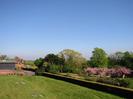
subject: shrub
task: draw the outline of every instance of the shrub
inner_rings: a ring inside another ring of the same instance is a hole
[[[49,72],[54,73],[56,73],[61,72],[62,68],[61,66],[57,65],[50,65],[49,68]]]
[[[74,67],[72,66],[66,65],[68,66],[64,65],[62,69],[62,72],[67,72],[72,73],[74,71]]]
[[[117,68],[113,68],[108,70],[108,75],[110,75],[112,77],[123,77],[123,79],[126,75],[127,76],[131,74],[131,70],[127,68],[123,67],[119,67]]]
[[[127,87],[129,83],[122,79],[118,78],[107,78],[103,77],[105,78],[98,78],[97,81],[98,82],[109,84],[118,86]]]
[[[62,69],[62,72],[69,73],[74,73],[79,74],[84,71],[83,70],[81,67],[72,66],[68,65],[64,65]]]
[[[98,73],[98,68],[93,68],[87,67],[89,68],[85,69],[85,72],[89,75],[97,75]]]
[[[89,75],[99,75],[101,77],[107,76],[116,77],[123,77],[123,79],[126,75],[127,76],[131,74],[131,70],[127,68],[123,67],[111,68],[112,69],[104,68],[92,68],[88,67],[90,68],[85,69],[85,72]]]
[[[81,71],[82,73],[82,69],[79,67],[74,67],[73,72],[74,73],[78,74],[82,74]]]
[[[98,75],[102,77],[105,76],[107,76],[108,72],[108,69],[106,68],[89,68],[85,69],[85,72],[89,74],[87,75]]]

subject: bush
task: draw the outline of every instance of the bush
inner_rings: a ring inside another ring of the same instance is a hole
[[[96,68],[92,68],[88,67],[89,68],[85,69],[85,72],[89,75],[98,75],[98,70],[100,69]]]
[[[50,65],[49,67],[49,71],[47,72],[56,73],[61,72],[62,68],[62,66],[56,65]]]
[[[125,79],[115,78],[101,78],[97,79],[97,82],[106,83],[106,84],[110,84],[118,86],[127,87],[129,83],[124,80]]]
[[[119,67],[117,68],[113,68],[108,70],[109,75],[112,77],[122,77],[127,76],[131,74],[131,70],[127,68],[123,67]]]
[[[36,69],[35,74],[38,75],[39,75],[43,72],[48,72],[49,68],[49,66],[41,66],[40,68]]]
[[[72,66],[66,65],[68,66],[64,65],[62,69],[62,72],[69,73],[78,73],[78,74],[82,72],[82,69],[79,67]]]
[[[113,77],[123,77],[123,79],[126,75],[127,76],[131,74],[131,70],[127,68],[123,67],[111,68],[112,69],[104,68],[92,68],[88,67],[90,68],[85,69],[85,72],[89,75],[100,75],[100,77],[110,76]]]
[[[38,68],[21,68],[24,70],[31,71],[35,72],[37,69]]]
[[[67,72],[71,73],[75,70],[74,69],[73,67],[68,65],[69,66],[64,65],[62,69],[62,72],[66,72],[67,74]]]
[[[37,66],[39,68],[43,65],[44,61],[44,59],[42,58],[38,58],[40,59],[36,59],[34,62],[35,66]]]
[[[73,73],[80,74],[82,74],[82,69],[79,67],[76,68],[76,66],[73,71]]]

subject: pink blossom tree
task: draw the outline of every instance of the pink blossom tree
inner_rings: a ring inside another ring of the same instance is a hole
[[[114,77],[121,77],[125,78],[125,76],[129,76],[127,75],[131,74],[131,70],[127,68],[123,67],[113,68],[107,69],[109,68],[93,68],[87,67],[89,68],[85,69],[85,72],[89,75],[99,75],[101,77],[107,76]]]

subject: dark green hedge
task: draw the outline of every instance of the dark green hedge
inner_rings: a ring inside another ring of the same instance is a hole
[[[27,68],[21,68],[24,70],[35,72],[36,72],[37,69]]]

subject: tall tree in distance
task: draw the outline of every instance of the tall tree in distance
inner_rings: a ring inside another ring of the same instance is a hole
[[[82,54],[76,51],[70,49],[66,49],[62,51],[57,55],[60,57],[64,59],[65,60],[65,64],[70,66],[81,67],[84,62],[85,64],[86,60],[82,55]]]
[[[103,49],[99,48],[94,48],[94,51],[92,52],[93,54],[90,60],[91,66],[96,67],[107,67],[108,65],[108,58],[106,53]]]
[[[38,58],[40,59],[36,59],[34,62],[35,65],[39,68],[41,68],[43,66],[44,60],[43,58]]]
[[[64,59],[59,57],[56,55],[52,54],[48,54],[44,59],[44,61],[50,64],[51,65],[55,64],[56,65],[64,65]]]
[[[7,60],[8,56],[7,58],[7,55],[0,55],[0,61],[5,60]]]
[[[124,53],[119,51],[120,52],[117,52],[113,54],[112,54],[108,57],[109,61],[109,67],[111,67],[122,66],[123,65],[123,61]]]
[[[133,69],[133,53],[131,52],[125,51],[127,52],[117,52],[109,56],[109,63],[110,67],[118,66],[122,66]]]

